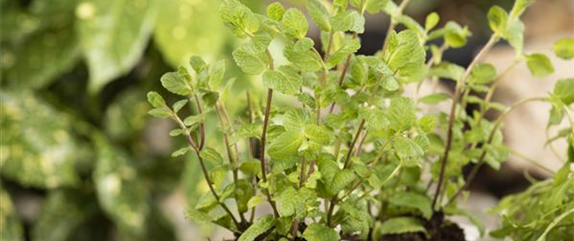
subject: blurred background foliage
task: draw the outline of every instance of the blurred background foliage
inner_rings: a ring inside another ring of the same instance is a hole
[[[193,55],[200,55],[209,62],[216,59],[226,59],[229,71],[228,76],[236,79],[227,98],[234,104],[230,108],[235,113],[241,110],[245,89],[251,86],[251,77],[241,74],[230,58],[231,50],[237,43],[220,21],[218,11],[220,0],[0,0],[0,61],[1,65],[0,78],[0,134],[0,225],[2,241],[35,240],[39,241],[138,240],[183,240],[182,227],[178,227],[185,206],[207,187],[200,182],[198,163],[190,158],[171,158],[168,153],[183,143],[173,143],[167,134],[172,125],[149,117],[145,94],[148,90],[160,90],[158,80],[162,73],[173,69]],[[489,32],[484,20],[485,12],[495,3],[508,8],[513,0],[488,1],[418,0],[407,11],[419,21],[430,12],[436,11],[446,20],[455,20],[468,25],[474,34],[467,50],[444,58],[463,65],[470,61],[473,49],[484,41]],[[372,54],[381,47],[387,24],[385,16],[370,16],[361,52]],[[268,1],[262,0],[243,0],[257,12],[262,12]],[[306,0],[281,1],[290,6],[303,6]],[[311,31],[313,38],[318,39],[318,31]]]

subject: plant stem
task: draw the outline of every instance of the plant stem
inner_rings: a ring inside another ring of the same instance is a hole
[[[545,241],[546,239],[547,234],[561,221],[569,215],[573,213],[574,213],[574,208],[571,208],[571,209],[563,213],[552,221],[547,227],[543,233],[536,241]]]
[[[204,178],[207,183],[210,190],[212,194],[216,199],[218,203],[225,211],[230,217],[238,229],[242,230],[242,227],[226,204],[220,200],[220,196],[217,193],[214,187],[205,163],[204,159],[200,155],[201,148],[196,144],[193,140],[189,132],[186,131],[185,134],[188,144],[195,152],[200,164]],[[182,129],[187,129],[185,125],[181,119],[173,112],[172,117],[178,124]]]
[[[265,154],[266,138],[267,130],[269,122],[270,112],[273,94],[273,89],[269,88],[267,93],[266,108],[265,106],[264,120],[260,146],[260,159],[262,178],[263,182],[267,183],[266,167]],[[268,190],[269,189],[264,189],[264,193],[265,193],[270,204],[273,210],[275,217],[278,218],[279,214],[277,210],[275,202],[272,199]],[[270,60],[269,68],[274,70],[273,59],[268,49],[266,52]]]
[[[498,40],[498,36],[494,35],[493,34],[487,43],[477,55],[468,67],[462,78],[458,81],[455,88],[455,92],[453,98],[448,121],[447,134],[447,138],[445,146],[445,150],[441,162],[441,166],[438,180],[437,185],[432,203],[433,212],[437,212],[435,208],[439,197],[444,180],[445,172],[449,154],[451,148],[453,135],[453,128],[456,111],[457,104],[460,98],[461,94],[461,90],[474,67]]]
[[[346,59],[341,71],[341,75],[339,77],[338,82],[338,86],[341,87],[344,81],[348,68],[350,64],[350,60],[351,60],[353,54],[349,54]],[[330,114],[334,111],[335,103],[334,101],[330,106],[329,113]],[[354,32],[356,33],[353,33],[352,38],[355,39],[358,37],[358,33]]]
[[[199,150],[203,149],[205,142],[205,130],[204,123],[203,121],[199,123],[200,135],[201,140],[199,146]],[[201,105],[199,98],[197,94],[194,94],[194,98],[196,103],[198,114],[200,115],[203,113]]]
[[[354,148],[359,137],[363,129],[365,124],[365,120],[363,119],[362,119],[356,132],[355,135],[354,140],[353,138],[352,142],[349,147],[349,150],[346,157],[344,164],[343,169],[345,169],[349,166],[352,154],[353,154]]]
[[[497,119],[494,124],[489,134],[486,145],[491,144],[498,129],[502,123],[505,117],[511,112],[523,104],[535,101],[547,101],[547,98],[539,97],[531,98],[524,99],[515,103],[507,108]],[[465,181],[465,184],[455,192],[455,194],[448,200],[447,205],[453,202],[461,195],[463,191],[469,187],[471,182],[473,181],[480,168],[485,162],[485,158],[487,153],[487,149],[483,148],[481,155],[478,160],[477,163],[471,170]]]

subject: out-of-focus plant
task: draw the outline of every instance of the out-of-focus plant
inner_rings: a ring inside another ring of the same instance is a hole
[[[162,125],[148,117],[145,90],[159,85],[153,81],[172,66],[177,66],[193,55],[201,55],[209,59],[232,57],[226,50],[236,42],[217,15],[210,14],[209,10],[219,7],[220,0],[198,1],[176,0],[65,0],[61,1],[25,0],[0,0],[0,87],[0,170],[1,186],[0,240],[13,241],[26,239],[53,241],[78,240],[176,240],[172,225],[160,209],[161,201],[180,186],[186,186],[188,199],[198,195],[196,177],[200,174],[197,163],[167,157],[171,142],[163,143],[155,138]],[[29,195],[38,196],[39,213],[23,217],[16,209],[29,208],[16,205]],[[262,1],[252,0],[249,5],[257,7]]]
[[[306,17],[300,10],[273,3],[268,6],[266,15],[255,14],[238,0],[225,0],[219,11],[221,17],[234,35],[244,41],[233,53],[234,62],[247,74],[259,76],[267,92],[263,104],[252,100],[248,91],[242,118],[229,118],[223,96],[233,77],[225,74],[225,61],[215,61],[209,64],[199,57],[191,57],[189,64],[162,75],[160,83],[170,92],[183,98],[169,105],[158,92],[148,92],[148,100],[154,108],[149,112],[153,116],[172,119],[179,126],[169,134],[186,140],[187,144],[171,155],[178,156],[191,152],[200,165],[208,190],[186,213],[190,219],[216,224],[233,232],[239,241],[266,240],[297,240],[320,241],[355,240],[465,240],[463,231],[447,217],[459,215],[466,216],[483,232],[481,221],[457,205],[457,200],[468,194],[466,189],[482,165],[498,169],[511,150],[502,141],[501,125],[505,116],[519,106],[535,101],[552,102],[555,124],[565,116],[573,118],[566,105],[555,97],[571,98],[571,80],[559,81],[555,92],[549,97],[528,98],[507,106],[491,101],[492,94],[500,84],[501,76],[518,63],[525,62],[534,76],[543,77],[555,71],[547,56],[539,53],[524,53],[523,48],[524,26],[519,17],[532,2],[527,0],[517,0],[509,12],[498,6],[491,7],[487,17],[493,35],[466,69],[441,60],[444,51],[464,46],[470,31],[451,21],[436,30],[440,17],[432,12],[423,26],[402,13],[409,1],[405,0],[398,5],[391,1],[363,0],[307,1],[307,12],[321,32],[321,49],[306,35],[309,27]],[[391,17],[391,23],[381,51],[373,56],[356,55],[361,45],[359,35],[364,32],[365,13],[375,14],[383,11]],[[481,63],[485,54],[497,43],[506,40],[516,51],[516,60],[501,74],[491,64]],[[419,98],[418,89],[425,80],[440,78],[456,81],[455,94],[435,93]],[[568,206],[553,210],[558,217],[550,224],[528,227],[534,230],[569,224],[572,214]],[[423,107],[445,101],[451,101],[450,111],[430,115]],[[206,143],[216,137],[205,133],[214,127],[219,130],[224,148],[220,151]],[[571,184],[570,165],[566,166],[554,180]],[[285,106],[273,101],[276,95],[289,97],[298,104]],[[275,41],[287,43],[281,53],[272,53],[268,47]],[[557,44],[561,56],[570,54],[571,42]],[[409,85],[417,86],[414,98],[404,97],[404,90]],[[265,206],[270,208],[270,214],[255,218],[255,211]],[[463,111],[468,104],[477,104],[481,109],[469,114]],[[502,112],[493,122],[484,117],[488,111]],[[470,163],[476,163],[468,176],[463,176],[462,167]],[[187,105],[194,109],[192,115],[179,112]],[[210,114],[218,117],[219,123],[204,121]],[[278,57],[288,59],[284,65],[277,64]],[[404,25],[406,30],[394,32],[397,25]],[[571,136],[573,126],[571,121],[566,133]],[[423,180],[423,173],[430,173],[430,180]],[[430,40],[443,39],[441,46]],[[426,60],[426,48],[433,55]],[[568,200],[560,199],[560,205]]]

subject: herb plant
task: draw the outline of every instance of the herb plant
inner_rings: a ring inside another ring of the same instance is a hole
[[[320,45],[306,36],[309,26],[305,15],[295,7],[287,9],[279,3],[268,5],[266,16],[254,13],[238,0],[225,0],[219,10],[221,17],[234,35],[244,42],[233,51],[234,62],[247,74],[258,76],[257,82],[267,89],[260,103],[251,91],[246,93],[243,113],[234,119],[227,113],[226,100],[235,102],[238,96],[225,96],[233,81],[225,73],[225,61],[207,63],[199,57],[191,57],[189,64],[161,76],[162,87],[182,98],[170,106],[158,92],[148,92],[148,100],[154,108],[149,113],[153,116],[172,119],[178,126],[169,135],[183,137],[188,144],[174,152],[173,157],[191,153],[200,164],[204,179],[209,189],[197,202],[186,210],[186,216],[196,221],[213,223],[233,232],[239,241],[280,240],[333,241],[338,240],[394,240],[402,237],[411,240],[465,240],[463,231],[448,218],[455,215],[467,216],[484,233],[481,222],[469,212],[457,206],[457,201],[468,194],[466,190],[482,165],[498,169],[511,151],[503,142],[501,128],[504,117],[518,106],[535,101],[552,103],[552,126],[568,118],[570,126],[559,134],[570,139],[569,150],[572,159],[572,114],[568,107],[574,100],[574,79],[560,80],[550,97],[529,98],[507,106],[490,100],[504,74],[519,63],[525,62],[534,76],[543,77],[553,72],[552,64],[544,54],[523,52],[523,24],[519,18],[532,1],[517,0],[509,12],[498,6],[491,7],[487,17],[493,34],[467,68],[441,60],[445,51],[463,47],[471,33],[467,28],[450,21],[437,29],[440,18],[436,13],[429,14],[423,26],[402,13],[410,0],[403,0],[399,5],[387,0],[339,0],[329,1],[309,0],[306,7],[311,20],[321,31]],[[541,241],[546,236],[559,237],[562,229],[572,224],[572,171],[567,163],[554,179],[536,184],[526,193],[506,199],[497,210],[510,209],[502,229],[493,234],[500,237],[508,235],[520,240],[516,233],[526,233],[513,225],[522,217],[523,207],[536,213],[527,213],[527,220],[546,212],[549,222],[534,221],[520,228],[549,231],[531,233]],[[384,12],[392,18],[381,50],[373,56],[357,55],[361,46],[360,35],[364,32],[365,14]],[[484,56],[497,42],[506,41],[516,50],[516,60],[500,73],[490,64],[482,62]],[[454,93],[435,93],[419,96],[420,85],[429,80],[436,85],[439,78],[456,82]],[[572,59],[572,40],[566,39],[556,43],[557,55]],[[449,100],[451,104],[449,111],[432,114],[424,108]],[[220,138],[224,149],[218,150],[207,145],[207,139]],[[277,95],[286,96],[298,104],[283,105],[274,100]],[[530,196],[532,192],[545,192],[534,201],[525,201],[523,195]],[[270,47],[272,42],[284,44],[281,52],[273,52]],[[484,116],[490,111],[501,113],[493,122]],[[461,168],[474,162],[471,172],[465,178]],[[471,103],[480,107],[469,114],[464,111]],[[220,123],[210,123],[205,120],[214,114]],[[218,128],[219,134],[206,134],[210,128]],[[416,92],[409,97],[404,91],[413,88]],[[394,31],[401,24],[406,30]],[[561,197],[553,196],[559,188]],[[264,215],[259,217],[255,215],[256,210]]]

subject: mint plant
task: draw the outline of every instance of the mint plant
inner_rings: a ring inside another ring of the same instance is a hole
[[[153,116],[172,119],[178,126],[169,135],[182,137],[188,144],[172,154],[178,156],[191,152],[200,164],[209,191],[186,210],[186,216],[196,221],[213,223],[233,232],[239,241],[280,240],[333,241],[338,240],[392,240],[402,238],[413,240],[465,240],[463,231],[447,217],[457,215],[466,216],[484,233],[483,224],[468,211],[457,207],[458,200],[468,194],[467,188],[483,164],[497,170],[512,150],[503,143],[501,128],[504,117],[518,106],[535,101],[550,102],[553,106],[551,123],[559,124],[563,118],[570,119],[570,126],[559,135],[573,139],[572,116],[569,106],[572,102],[572,79],[560,81],[550,97],[529,98],[506,106],[491,99],[504,74],[519,63],[525,62],[535,77],[543,77],[553,72],[552,64],[544,54],[523,52],[523,24],[519,18],[532,1],[517,0],[509,12],[498,6],[492,7],[487,16],[493,35],[467,68],[441,60],[445,51],[463,47],[471,33],[467,28],[450,21],[438,29],[440,18],[436,13],[429,14],[423,26],[402,12],[410,1],[404,0],[399,5],[387,0],[338,0],[330,1],[308,0],[306,8],[311,20],[321,31],[321,48],[310,38],[306,37],[309,26],[305,15],[297,8],[287,9],[279,3],[268,5],[266,15],[256,14],[238,0],[225,0],[220,9],[220,15],[226,25],[243,42],[232,52],[235,63],[244,73],[256,76],[267,90],[260,103],[247,91],[243,114],[232,118],[228,113],[224,93],[232,84],[225,72],[226,64],[222,61],[207,63],[199,57],[191,57],[189,64],[161,76],[162,87],[181,98],[170,106],[158,92],[148,92],[148,100],[154,108],[149,113]],[[361,46],[360,35],[364,32],[365,14],[384,12],[392,19],[381,50],[373,56],[357,55]],[[500,73],[490,64],[482,62],[484,56],[497,42],[506,41],[516,50],[516,60]],[[427,81],[437,82],[439,78],[455,81],[454,94],[441,93],[419,96],[420,86]],[[558,217],[545,228],[552,230],[573,214],[566,197],[553,202],[560,206],[547,209]],[[567,164],[555,179],[565,196],[571,195],[571,172]],[[445,101],[451,101],[450,111],[430,115],[424,108]],[[555,46],[560,56],[572,57],[572,40],[562,40]],[[219,136],[208,134],[212,128],[221,134],[222,149],[206,144]],[[298,104],[282,105],[273,100],[276,95],[285,95]],[[270,46],[272,42],[283,43],[282,52],[273,52]],[[465,178],[461,168],[474,162],[473,170]],[[477,104],[480,108],[471,114],[464,111],[468,104]],[[491,111],[501,112],[495,120],[489,120],[484,116]],[[405,90],[412,85],[416,91],[414,97],[406,97]],[[507,199],[505,208],[521,200]],[[219,124],[205,121],[214,114]],[[509,235],[511,231],[498,231],[497,236]],[[278,58],[287,58],[288,63],[279,65]],[[403,25],[406,30],[394,31],[397,25]]]

